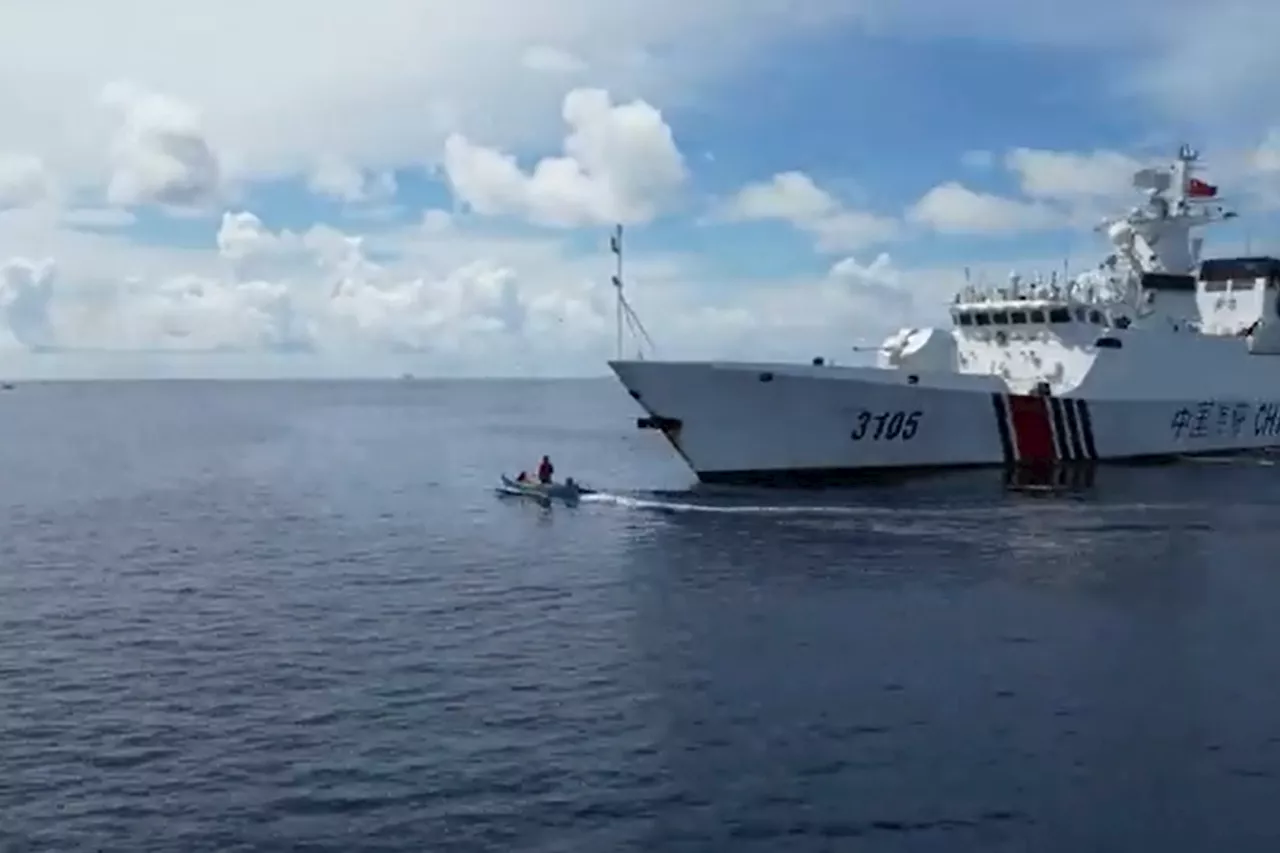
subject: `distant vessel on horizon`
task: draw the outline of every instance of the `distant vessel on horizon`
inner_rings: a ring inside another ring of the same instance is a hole
[[[646,414],[637,425],[660,431],[702,482],[796,486],[855,482],[874,476],[956,468],[1081,465],[1251,451],[1280,446],[1280,260],[1267,256],[1200,258],[1203,239],[1192,230],[1235,217],[1218,203],[1218,188],[1197,177],[1199,153],[1184,144],[1171,165],[1137,170],[1132,184],[1147,195],[1142,204],[1101,224],[1113,250],[1096,269],[1072,278],[1011,276],[1006,286],[983,288],[968,284],[952,300],[950,328],[902,328],[883,342],[875,366],[727,361],[674,361],[616,358],[608,364]]]

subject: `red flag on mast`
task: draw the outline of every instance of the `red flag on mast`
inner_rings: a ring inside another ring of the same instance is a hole
[[[1217,195],[1218,187],[1197,178],[1193,177],[1189,179],[1187,193],[1189,197],[1198,198],[1210,198]]]

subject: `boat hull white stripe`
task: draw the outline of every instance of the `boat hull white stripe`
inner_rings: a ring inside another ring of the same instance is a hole
[[[1067,427],[1063,412],[1063,401],[1055,397],[1048,397],[1045,402],[1049,409],[1050,421],[1055,441],[1057,456],[1058,460],[1072,461],[1079,458],[1079,454]]]
[[[1103,461],[1240,451],[1280,446],[1280,391],[1274,401],[1132,401],[1009,395],[998,391],[885,381],[875,368],[832,370],[828,377],[744,368],[648,361],[615,363],[618,374],[650,415],[680,423],[666,434],[679,447],[689,466],[699,473],[746,471],[846,471]]]

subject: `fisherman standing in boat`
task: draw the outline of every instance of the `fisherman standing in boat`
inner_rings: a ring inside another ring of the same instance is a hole
[[[554,468],[548,456],[544,454],[538,467],[537,474],[539,482],[545,485],[551,483],[554,472]]]

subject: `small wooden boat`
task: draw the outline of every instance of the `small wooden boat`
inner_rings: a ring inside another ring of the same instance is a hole
[[[568,504],[576,504],[581,495],[592,494],[593,490],[581,486],[571,481],[544,484],[533,481],[522,482],[501,474],[501,484],[496,490],[500,495],[528,497],[545,506],[549,506],[552,500],[561,500]]]

